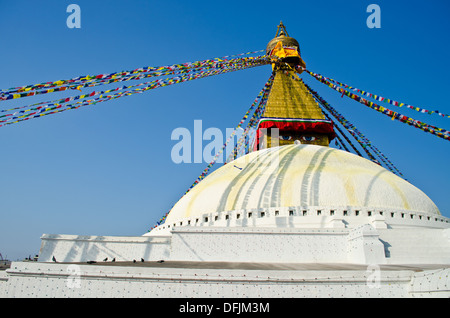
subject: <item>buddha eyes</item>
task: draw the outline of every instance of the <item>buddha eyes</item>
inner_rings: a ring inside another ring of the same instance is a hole
[[[303,141],[310,142],[316,140],[316,137],[312,136],[302,136],[301,139]],[[279,136],[279,139],[286,141],[292,140],[295,138],[292,136],[286,135],[284,135]]]
[[[316,139],[316,137],[312,136],[302,136],[302,140],[310,142],[311,141],[317,140]]]

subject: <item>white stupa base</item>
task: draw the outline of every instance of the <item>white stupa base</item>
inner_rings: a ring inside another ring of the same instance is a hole
[[[0,297],[72,297],[93,297],[122,298],[126,297],[171,298],[179,297],[200,298],[240,298],[244,298],[333,297],[394,297],[450,297],[450,269],[433,266],[414,266],[384,265],[379,267],[345,264],[292,264],[244,263],[177,262],[168,262],[162,263],[121,263],[101,265],[24,262],[14,262],[7,273],[9,279],[0,281]]]
[[[122,261],[144,260],[149,261],[166,260],[183,261],[291,263],[327,263],[372,264],[450,264],[450,225],[447,218],[441,217],[437,220],[415,219],[407,218],[402,224],[394,218],[390,219],[355,217],[344,218],[333,216],[308,217],[304,216],[255,218],[251,220],[242,217],[238,220],[246,224],[230,226],[221,223],[220,218],[214,223],[214,216],[209,216],[207,222],[197,224],[194,220],[188,225],[166,225],[161,231],[158,227],[152,231],[149,236],[129,237],[58,235],[43,235],[39,258],[39,262],[51,262],[54,256],[58,262],[79,262],[111,260]],[[249,226],[250,221],[254,221],[253,225]]]
[[[175,225],[147,236],[127,237],[60,235],[43,235],[41,249],[38,262],[14,262],[10,269],[0,275],[0,296],[7,297],[225,297],[229,298],[258,297],[450,297],[450,231],[448,219],[401,218],[402,222],[378,217],[352,222],[350,218],[324,217],[302,217],[273,218],[273,223],[266,217],[263,224],[252,226],[245,220],[245,226],[223,226],[219,223],[190,224],[185,226]],[[321,227],[312,227],[320,221]]]

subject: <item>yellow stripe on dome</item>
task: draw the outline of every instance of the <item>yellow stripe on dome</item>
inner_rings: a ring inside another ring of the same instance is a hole
[[[393,212],[401,210],[440,215],[439,211],[435,204],[419,189],[375,163],[350,153],[332,148],[312,145],[289,145],[276,148],[270,148],[250,153],[216,170],[203,180],[177,203],[169,214],[166,221],[170,224],[186,217],[193,217],[211,213],[239,210],[300,207],[304,208],[313,207],[358,209],[362,208]],[[271,160],[279,156],[274,166],[270,166]]]

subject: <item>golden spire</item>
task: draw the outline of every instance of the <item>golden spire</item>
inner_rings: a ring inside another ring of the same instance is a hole
[[[275,73],[274,81],[267,102],[263,116],[261,118],[258,128],[262,130],[257,133],[259,138],[263,137],[262,144],[258,144],[259,149],[279,145],[292,144],[297,140],[302,143],[328,146],[330,141],[334,138],[334,132],[332,123],[326,119],[317,102],[308,91],[303,83],[296,78],[299,72],[297,66],[305,67],[305,64],[300,55],[300,47],[297,40],[289,36],[283,23],[281,21],[278,26],[276,36],[268,43],[266,51],[273,61],[273,69]],[[278,136],[272,136],[270,132],[270,128],[278,128]],[[275,138],[278,140],[271,140]]]

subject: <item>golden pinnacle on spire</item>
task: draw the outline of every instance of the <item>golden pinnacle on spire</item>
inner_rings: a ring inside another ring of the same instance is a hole
[[[282,22],[281,20],[280,23],[277,28],[277,32],[275,36],[276,37],[283,35],[288,36],[289,36],[283,23]]]

